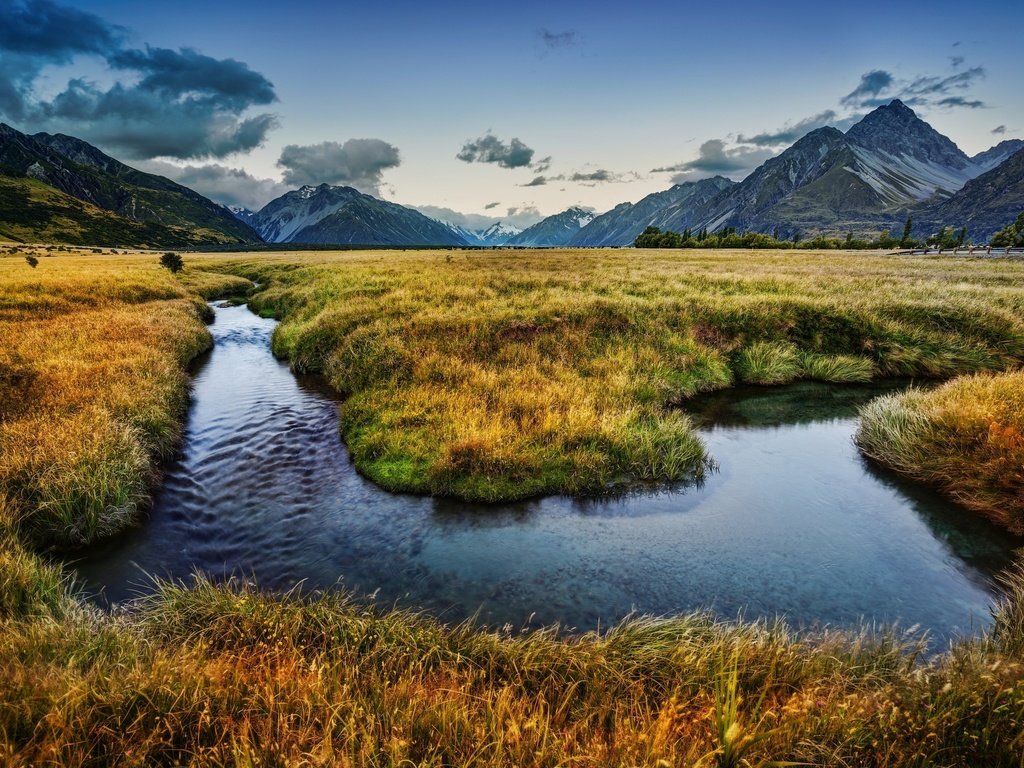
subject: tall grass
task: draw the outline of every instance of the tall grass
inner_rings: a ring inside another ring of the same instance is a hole
[[[155,257],[42,257],[36,271],[0,257],[0,388],[0,761],[12,765],[634,766],[803,764],[847,766],[1019,766],[1024,740],[1024,578],[1013,572],[990,633],[958,641],[941,655],[925,659],[920,636],[870,630],[794,633],[781,622],[723,622],[708,614],[632,619],[600,632],[566,637],[555,628],[519,635],[369,606],[341,593],[268,595],[244,583],[158,584],[152,595],[105,615],[77,598],[66,571],[36,554],[38,546],[86,542],[122,524],[143,501],[154,463],[174,445],[187,387],[183,366],[208,343],[196,294],[245,288],[245,281],[208,275],[192,263],[274,280],[259,308],[289,314],[275,343],[300,365],[323,368],[352,395],[364,445],[374,445],[396,477],[410,483],[443,455],[453,493],[480,481],[480,493],[517,492],[546,472],[537,489],[616,481],[615,472],[658,479],[698,465],[703,454],[685,417],[665,407],[702,388],[731,381],[733,355],[759,341],[794,345],[806,376],[808,355],[840,356],[851,347],[750,330],[782,310],[768,302],[743,333],[709,322],[710,308],[665,309],[665,273],[685,272],[708,292],[724,268],[751,279],[759,273],[728,259],[646,271],[617,255],[580,255],[585,291],[565,279],[565,254],[549,267],[502,271],[497,260],[448,298],[419,284],[415,259],[389,265],[368,254],[350,262],[291,255],[242,264],[192,258],[180,281],[159,269]],[[995,342],[1010,332],[963,319],[963,324],[901,354],[900,360],[1007,361],[1017,353]],[[1000,307],[1018,300],[986,265],[972,284],[994,292],[986,305],[965,286],[953,301],[976,301],[1004,320]],[[489,322],[473,291],[498,295],[505,282],[515,282],[499,320]],[[856,349],[882,369],[892,358],[864,351],[896,348],[891,336]],[[761,263],[758,293],[779,292],[782,279]],[[789,262],[785,270],[802,282],[826,266]],[[890,275],[877,260],[859,259],[845,270]],[[529,440],[512,441],[501,419],[512,418]],[[903,295],[926,294],[918,280],[904,275]],[[952,267],[936,265],[936,292]],[[468,384],[480,387],[479,402],[463,396]],[[469,428],[451,423],[461,408]]]
[[[1024,533],[1024,370],[1002,374],[961,377],[930,391],[911,390],[872,401],[862,410],[857,442],[865,454],[897,471],[938,486],[962,504],[980,512],[1018,533]]]
[[[852,382],[897,375],[940,377],[1016,366],[1024,357],[1024,266],[1007,262],[904,259],[851,254],[670,251],[626,251],[293,253],[199,263],[257,279],[265,288],[253,298],[252,307],[283,320],[274,337],[274,350],[299,370],[322,372],[345,397],[341,430],[359,470],[386,488],[494,501],[547,493],[593,493],[641,479],[668,480],[699,473],[708,460],[691,430],[677,421],[674,408],[695,394],[743,382],[775,385],[799,379]]]

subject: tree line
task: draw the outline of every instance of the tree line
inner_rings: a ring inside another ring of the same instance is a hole
[[[852,231],[844,237],[818,235],[804,239],[798,231],[789,239],[782,239],[777,228],[772,235],[759,232],[740,232],[734,227],[727,227],[712,233],[705,228],[695,231],[689,228],[677,232],[649,226],[635,239],[634,246],[638,248],[725,248],[790,249],[797,248],[821,250],[833,249],[870,250],[901,248],[935,247],[945,249],[963,247],[967,240],[967,227],[958,228],[945,227],[924,239],[912,238],[913,219],[908,216],[903,229],[902,236],[898,238],[889,232],[883,232],[873,239],[855,237]],[[1024,246],[1024,212],[1016,220],[993,236],[990,243],[992,247]]]

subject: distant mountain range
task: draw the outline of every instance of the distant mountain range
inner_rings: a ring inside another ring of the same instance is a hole
[[[166,178],[132,169],[77,138],[42,133],[29,136],[0,123],[0,236],[16,240],[165,247],[216,244],[288,243],[321,245],[416,246],[627,246],[648,226],[675,231],[726,228],[769,233],[784,238],[822,234],[872,236],[884,231],[901,232],[907,216],[913,216],[917,236],[930,234],[942,226],[967,227],[969,239],[982,243],[1024,209],[1024,141],[1010,139],[970,158],[899,100],[874,110],[844,133],[831,126],[810,132],[737,183],[720,176],[680,184],[599,215],[575,206],[522,230],[501,220],[480,231],[433,219],[413,209],[342,186],[308,186],[286,193],[257,211],[220,205]]]
[[[79,244],[110,244],[164,247],[182,247],[204,243],[247,244],[260,242],[259,236],[226,208],[171,180],[130,168],[83,141],[69,136],[40,133],[29,136],[0,122],[0,236],[20,241],[65,242]]]
[[[1013,162],[997,174],[998,169],[1020,154],[1024,141],[1007,141],[970,158],[950,140],[933,129],[898,99],[871,112],[845,134],[830,126],[810,132],[779,155],[768,160],[738,184],[719,177],[674,187],[633,204],[623,204],[596,218],[568,243],[572,245],[628,245],[647,225],[675,231],[733,227],[742,231],[759,231],[788,238],[794,235],[841,234],[873,235],[902,227],[909,214],[919,221],[915,231],[930,235],[929,227],[966,225],[970,236],[982,242],[1009,220],[978,197],[979,189],[967,182],[989,172],[1003,184],[1020,183],[1021,176]],[[956,217],[968,208],[974,212],[969,220]],[[942,201],[956,197],[958,203],[943,207]]]

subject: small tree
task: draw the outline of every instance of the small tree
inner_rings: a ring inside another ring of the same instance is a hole
[[[179,253],[167,252],[162,255],[160,259],[160,265],[174,273],[176,273],[182,270],[184,266],[183,260]]]
[[[35,256],[31,255],[26,255],[25,259],[28,265],[32,268],[36,268],[38,264],[38,260]]]
[[[912,228],[912,218],[908,216],[904,228],[902,236],[899,243],[900,247],[906,247],[909,245]]]

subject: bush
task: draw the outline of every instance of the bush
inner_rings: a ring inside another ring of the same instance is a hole
[[[160,259],[160,265],[174,273],[179,273],[184,267],[184,263],[182,258],[179,253],[167,252],[162,255]]]

